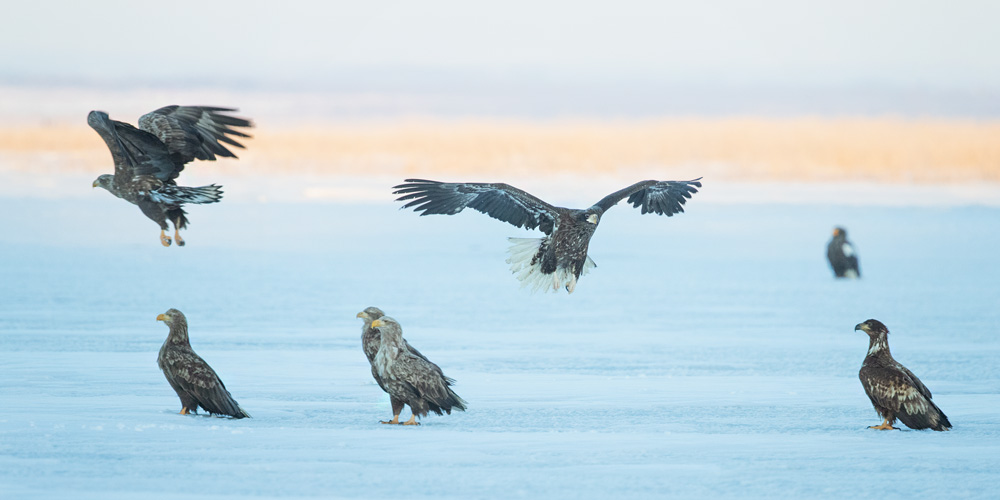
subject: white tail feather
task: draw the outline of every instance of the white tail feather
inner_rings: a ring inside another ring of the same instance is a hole
[[[557,291],[564,286],[570,294],[575,288],[577,280],[572,270],[562,266],[557,267],[554,273],[546,274],[541,271],[541,262],[532,263],[532,259],[536,256],[543,239],[539,238],[507,238],[512,244],[508,250],[509,256],[506,262],[511,265],[510,270],[521,283],[522,288],[530,286],[533,293],[541,289],[547,292],[551,290]],[[581,276],[586,274],[597,265],[588,256],[584,265]]]
[[[174,205],[215,203],[221,200],[222,196],[221,186],[213,184],[208,186],[194,187],[167,185],[162,186],[156,190],[150,191],[149,196],[154,202]]]

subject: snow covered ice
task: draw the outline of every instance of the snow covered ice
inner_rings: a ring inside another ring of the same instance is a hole
[[[239,196],[238,178],[225,181],[228,199],[212,207],[192,207],[187,248],[160,248],[155,225],[118,199],[89,193],[54,199],[0,196],[0,496],[7,498],[217,498],[240,497],[419,498],[647,498],[653,497],[920,498],[991,497],[1000,481],[1000,270],[1000,207],[939,205],[720,202],[710,178],[678,217],[643,216],[623,203],[607,213],[589,248],[597,267],[580,280],[573,295],[524,291],[505,263],[508,237],[538,237],[472,211],[449,217],[419,217],[387,199],[372,203],[258,202]],[[469,403],[469,411],[428,417],[415,429],[377,424],[391,417],[388,397],[375,385],[360,345],[359,311],[373,304],[399,320],[409,341],[457,381],[454,390]],[[893,355],[923,379],[955,427],[950,432],[868,430],[880,422],[857,378],[868,339],[853,326],[871,317],[888,324]],[[155,363],[168,329],[154,318],[172,306],[188,315],[192,347],[212,365],[252,420],[179,415],[180,403]],[[863,280],[834,281],[824,251],[835,224],[847,227],[860,256]],[[571,207],[588,203],[565,194],[554,202]]]

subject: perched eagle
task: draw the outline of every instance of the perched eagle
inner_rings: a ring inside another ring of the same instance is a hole
[[[859,373],[860,380],[875,409],[884,420],[882,424],[871,428],[882,430],[893,430],[892,425],[897,418],[904,424],[913,429],[932,429],[936,431],[945,431],[952,427],[946,415],[931,401],[932,395],[929,389],[909,370],[894,359],[890,352],[887,339],[888,329],[883,323],[873,318],[859,324],[854,328],[868,334],[870,338],[869,350]]]
[[[362,344],[363,350],[371,366],[372,375],[382,390],[389,393],[388,389],[375,368],[375,358],[381,343],[381,335],[379,331],[371,326],[372,322],[386,316],[382,310],[376,307],[368,307],[356,316],[363,319],[364,323],[362,327]],[[404,401],[390,394],[393,417],[391,421],[382,421],[383,424],[398,424],[400,414],[405,404]],[[410,345],[403,339],[404,348],[411,354],[426,361],[426,357]],[[451,379],[446,380],[450,383],[454,381]]]
[[[156,317],[157,321],[163,321],[169,326],[169,334],[158,354],[158,364],[183,404],[180,414],[195,413],[200,406],[211,414],[228,415],[238,419],[251,416],[238,405],[215,372],[203,359],[194,352],[190,345],[186,317],[178,310],[172,308]]]
[[[380,334],[380,343],[374,364],[380,383],[393,400],[409,405],[412,413],[411,418],[401,425],[420,425],[415,420],[417,416],[426,416],[430,410],[439,415],[443,412],[449,414],[454,409],[464,411],[467,403],[449,388],[454,381],[444,375],[439,367],[422,356],[415,355],[402,336],[402,330],[398,322],[390,317],[384,316],[373,321],[370,326]],[[395,417],[392,423],[398,423],[398,413],[394,408]]]
[[[847,239],[847,234],[845,229],[841,227],[836,227],[833,232],[833,237],[828,245],[827,252],[827,256],[836,278],[849,278],[853,279],[860,278],[860,274],[857,255],[852,244]]]
[[[202,204],[218,202],[222,196],[221,186],[215,184],[199,187],[178,186],[175,180],[188,162],[196,159],[213,161],[218,157],[236,157],[223,143],[240,148],[245,147],[229,136],[246,138],[250,136],[232,127],[253,127],[249,120],[224,114],[237,110],[229,108],[170,105],[141,116],[138,129],[129,124],[109,119],[107,112],[91,111],[88,116],[88,124],[103,138],[113,157],[116,173],[100,175],[93,183],[93,187],[101,187],[118,197],[137,205],[146,216],[158,224],[161,229],[160,241],[165,246],[171,245],[171,238],[164,233],[169,229],[167,219],[173,222],[175,229],[174,239],[179,247],[185,244],[178,231],[189,224],[182,206],[188,204]]]
[[[587,255],[589,243],[604,213],[623,199],[641,209],[641,213],[653,213],[670,216],[684,211],[683,205],[702,185],[699,178],[691,181],[643,181],[606,196],[588,209],[571,209],[553,206],[524,191],[504,183],[448,183],[417,179],[407,179],[404,184],[394,186],[397,201],[408,201],[402,208],[413,208],[422,215],[439,214],[455,215],[468,207],[515,226],[530,229],[539,228],[546,236],[542,238],[508,238],[512,243],[507,261],[523,286],[532,285],[534,291],[540,288],[557,290],[562,286],[571,294],[574,290],[578,279],[596,265]]]

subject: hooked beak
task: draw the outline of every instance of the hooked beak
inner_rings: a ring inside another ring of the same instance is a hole
[[[156,318],[157,321],[166,321],[167,317],[166,318],[165,314],[159,314]]]
[[[384,324],[379,318],[371,323],[371,327],[374,328],[376,328],[384,325]]]
[[[368,316],[364,311],[357,313],[356,318],[363,318],[367,319]]]
[[[869,329],[868,325],[864,323],[859,323],[861,324],[856,325],[855,330],[856,331],[861,330],[859,331],[863,331],[867,333]]]
[[[94,182],[93,180],[92,187],[94,188],[98,187],[98,182],[96,179]]]
[[[597,214],[590,214],[586,220],[586,221],[592,224],[597,224],[598,222],[598,218]]]

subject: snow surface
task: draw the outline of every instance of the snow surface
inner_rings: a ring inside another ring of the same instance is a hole
[[[645,498],[653,497],[920,498],[992,497],[1000,480],[1000,331],[1000,207],[861,204],[845,189],[852,205],[689,202],[687,213],[670,218],[645,215],[620,204],[603,219],[589,250],[598,267],[581,279],[574,294],[528,294],[506,268],[507,236],[538,237],[477,213],[420,217],[391,203],[260,203],[237,199],[191,208],[186,248],[160,248],[156,227],[135,208],[97,190],[75,199],[0,197],[0,498],[195,498],[278,497],[373,498]],[[360,346],[358,311],[374,304],[402,322],[406,338],[458,382],[455,391],[470,403],[468,412],[424,418],[419,428],[379,425],[390,416],[388,399],[374,383]],[[926,382],[955,427],[951,432],[867,430],[880,422],[856,379],[868,342],[853,326],[871,317],[888,324],[893,354]],[[179,415],[180,403],[156,366],[156,354],[168,330],[154,318],[172,306],[188,315],[193,347],[213,365],[252,420]],[[859,254],[864,280],[834,281],[824,256],[833,226],[846,226]],[[537,194],[558,203],[585,205],[590,201]]]

